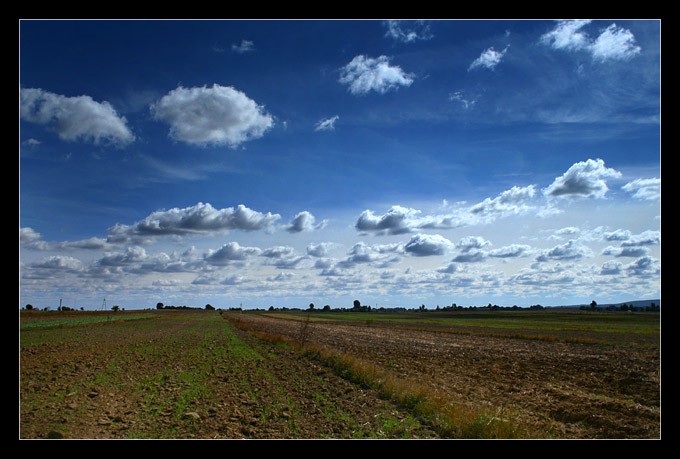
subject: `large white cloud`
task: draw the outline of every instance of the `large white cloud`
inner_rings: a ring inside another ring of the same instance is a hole
[[[225,244],[219,249],[215,251],[209,251],[205,258],[208,263],[215,265],[227,265],[235,261],[242,261],[247,259],[248,257],[261,254],[262,250],[256,247],[243,247],[237,242],[230,242]]]
[[[474,214],[487,215],[503,215],[520,214],[531,209],[526,203],[535,197],[536,191],[536,185],[531,185],[524,187],[514,186],[510,189],[503,192],[494,198],[487,198],[483,201],[471,207],[470,212]]]
[[[49,270],[77,271],[82,269],[82,262],[75,258],[68,256],[62,256],[52,256],[29,265],[32,268],[37,268]]]
[[[634,199],[649,200],[656,200],[660,199],[661,193],[661,180],[658,178],[650,178],[648,179],[637,179],[627,183],[622,188],[622,189],[632,194]]]
[[[621,176],[620,172],[614,169],[605,167],[605,162],[601,159],[589,159],[582,162],[578,162],[573,165],[560,177],[556,178],[552,184],[543,190],[544,195],[554,197],[574,197],[603,198],[608,190],[605,178],[617,178]]]
[[[390,59],[386,56],[382,55],[376,58],[372,58],[362,55],[357,55],[354,59],[341,69],[341,75],[338,82],[348,85],[350,92],[355,95],[362,95],[372,91],[382,94],[394,89],[398,89],[399,86],[410,86],[413,82],[413,75],[405,73],[399,66],[390,65]]]
[[[561,21],[550,31],[541,36],[541,43],[546,44],[555,49],[570,51],[584,51],[589,53],[595,61],[603,62],[609,60],[627,60],[639,54],[642,50],[636,43],[634,35],[628,30],[617,26],[614,22],[601,32],[595,40],[591,39],[587,32],[581,30],[593,21],[587,20],[575,20],[573,21]]]
[[[577,260],[579,259],[593,257],[593,253],[591,249],[579,243],[575,240],[569,240],[568,242],[556,246],[551,249],[543,251],[543,253],[536,258],[537,261],[542,262],[552,260]]]
[[[108,241],[114,243],[127,241],[152,236],[202,234],[209,234],[222,232],[235,229],[247,231],[266,230],[282,217],[277,214],[257,212],[243,205],[239,205],[235,208],[231,207],[216,209],[210,203],[199,203],[190,207],[155,211],[148,216],[132,225],[126,225],[118,224],[108,229]]]
[[[660,244],[661,236],[660,231],[653,231],[649,230],[641,233],[637,235],[632,235],[621,243],[621,247],[631,246],[635,246],[656,245]]]
[[[489,48],[482,52],[480,56],[471,63],[467,71],[470,71],[482,67],[490,70],[494,70],[496,66],[500,63],[502,59],[505,55],[509,47],[510,46],[506,46],[506,48],[501,51],[497,51],[492,47]]]
[[[454,244],[449,240],[438,234],[431,235],[429,234],[417,234],[412,236],[408,243],[405,244],[404,249],[405,252],[414,256],[429,256],[442,255],[453,248]]]
[[[97,264],[101,266],[119,266],[128,265],[134,263],[141,262],[147,259],[147,254],[144,248],[137,246],[133,246],[127,248],[124,252],[112,253],[106,253],[105,256],[98,260]]]
[[[360,231],[373,231],[390,234],[402,234],[410,232],[419,225],[418,217],[421,211],[396,205],[391,207],[386,214],[377,217],[372,211],[367,209],[361,213],[355,225],[356,229]]]
[[[206,86],[189,88],[179,87],[171,91],[151,106],[151,110],[155,119],[163,121],[170,125],[170,134],[174,139],[194,145],[204,146],[211,145],[225,145],[235,147],[246,141],[262,137],[274,124],[273,117],[266,112],[263,106],[259,105],[245,94],[232,87],[226,87],[215,84],[211,87]]]
[[[135,137],[127,125],[127,120],[119,115],[109,102],[98,102],[86,95],[69,97],[34,88],[23,88],[20,92],[20,118],[29,122],[47,126],[47,128],[57,133],[60,138],[67,141],[83,140],[96,144],[107,143],[118,146],[124,146],[134,141]]]
[[[408,21],[388,20],[383,23],[387,28],[385,36],[404,43],[412,43],[419,40],[429,40],[434,37],[430,30],[430,26],[424,21]]]
[[[658,259],[649,256],[645,256],[636,260],[629,264],[624,267],[626,271],[629,275],[644,277],[648,277],[657,276],[660,272],[660,263]]]

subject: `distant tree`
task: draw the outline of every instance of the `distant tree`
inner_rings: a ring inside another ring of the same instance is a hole
[[[420,311],[424,311],[426,307],[424,306],[426,305],[422,304],[421,305],[419,308]]]
[[[33,310],[33,305],[31,304],[27,304],[25,307],[26,310]]]
[[[270,306],[268,310],[270,311],[274,311],[275,310],[274,306]]]
[[[309,306],[309,310],[313,310],[315,307],[316,306],[312,303],[310,303]]]
[[[159,302],[158,304],[157,302],[156,309],[162,309],[164,308],[164,304],[162,302]]]
[[[593,309],[593,310],[597,308],[597,303],[594,299],[590,304],[590,308]]]
[[[358,300],[354,300],[353,303],[353,309],[360,309],[361,307],[361,302]]]
[[[84,307],[80,307],[80,311],[84,311]]]
[[[326,305],[321,309],[326,312],[327,312],[331,310],[331,309],[330,305]]]
[[[215,310],[215,308],[210,304],[206,304],[205,306],[205,310]]]
[[[112,306],[111,310],[114,312],[119,312],[117,311],[121,308],[117,305],[113,305],[115,306]]]

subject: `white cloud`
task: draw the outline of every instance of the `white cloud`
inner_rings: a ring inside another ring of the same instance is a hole
[[[219,249],[215,251],[210,250],[204,259],[209,263],[215,265],[227,265],[234,261],[242,261],[247,259],[248,257],[261,254],[262,250],[256,247],[243,247],[238,244],[238,242],[230,242],[225,244]]]
[[[104,257],[98,260],[97,264],[101,266],[122,266],[143,261],[147,258],[147,254],[144,248],[137,246],[127,247],[126,252],[110,253],[106,253]]]
[[[289,246],[278,246],[272,247],[267,249],[263,251],[261,255],[265,257],[272,258],[285,258],[290,257],[294,255],[294,248]]]
[[[630,275],[645,277],[657,276],[660,272],[660,265],[659,260],[649,256],[645,256],[640,258],[629,264],[625,266],[626,272]]]
[[[462,269],[459,264],[452,262],[443,267],[436,270],[440,273],[453,274],[462,271]]]
[[[463,91],[457,91],[449,94],[449,101],[458,101],[466,110],[473,107],[477,103],[478,97],[469,98]]]
[[[463,252],[463,253],[456,255],[452,261],[456,263],[466,263],[481,262],[487,257],[487,253],[481,250],[475,249],[471,249]]]
[[[543,262],[550,260],[577,260],[579,259],[593,257],[593,252],[587,247],[578,243],[576,240],[571,240],[564,244],[556,246],[551,249],[543,251],[543,253],[536,258],[536,261]]]
[[[319,121],[316,125],[314,130],[317,131],[331,131],[335,130],[335,124],[339,118],[339,117],[340,116],[336,115],[332,117],[327,119],[323,119]]]
[[[594,59],[600,61],[604,61],[609,59],[624,60],[628,60],[641,52],[641,48],[635,44],[635,37],[629,30],[618,27],[613,23],[602,32],[591,46],[590,50]]]
[[[251,52],[255,50],[254,43],[251,41],[243,39],[239,44],[232,44],[231,47],[232,51],[236,52],[240,54],[248,52]]]
[[[330,251],[338,245],[336,243],[328,242],[324,242],[316,244],[312,243],[307,246],[306,250],[307,254],[311,256],[320,258],[328,256]]]
[[[22,120],[42,125],[55,132],[62,140],[71,141],[81,140],[98,144],[107,143],[117,146],[124,146],[134,141],[135,137],[127,125],[127,120],[119,115],[109,102],[96,102],[89,96],[68,97],[39,89],[25,88],[20,90],[20,115]]]
[[[632,235],[626,240],[621,243],[621,247],[639,246],[650,245],[656,245],[660,244],[661,235],[659,231],[651,231],[649,230],[637,235]]]
[[[534,197],[536,193],[536,189],[535,185],[530,185],[525,187],[514,186],[510,189],[503,192],[495,198],[487,198],[483,201],[471,207],[470,212],[474,214],[503,216],[507,215],[524,213],[532,208],[525,204]]]
[[[30,265],[31,268],[36,268],[48,270],[71,271],[78,271],[82,269],[82,262],[75,258],[68,256],[52,256]]]
[[[57,243],[51,243],[41,240],[41,234],[29,227],[24,228],[20,228],[20,243],[30,248],[38,250],[72,250],[77,249],[96,250],[109,248],[110,246],[104,238],[92,237],[87,239],[74,241],[65,241]]]
[[[470,71],[480,67],[483,67],[490,70],[494,70],[497,65],[499,64],[506,53],[509,47],[509,45],[500,52],[491,47],[482,52],[480,56],[471,63],[468,69]]]
[[[649,200],[656,200],[660,199],[661,191],[661,180],[658,178],[651,178],[647,179],[637,179],[624,185],[622,189],[632,194],[634,199]]]
[[[512,258],[521,257],[529,255],[532,250],[531,246],[519,244],[511,244],[511,245],[492,250],[488,252],[488,256],[498,258]]]
[[[414,256],[426,256],[443,255],[454,247],[453,243],[439,234],[430,235],[428,234],[415,234],[404,247],[405,252]]]
[[[617,275],[621,274],[622,268],[622,263],[615,261],[608,261],[602,264],[600,275]]]
[[[642,257],[648,255],[648,249],[644,247],[625,247],[617,248],[610,246],[602,250],[602,255],[608,255],[618,257]]]
[[[617,229],[616,231],[604,233],[604,239],[608,241],[624,241],[630,238],[632,235],[630,231],[621,229]]]
[[[216,209],[209,203],[199,203],[190,207],[156,211],[132,225],[126,225],[118,224],[108,229],[108,241],[114,243],[122,242],[152,236],[199,234],[211,234],[223,232],[234,229],[249,231],[264,230],[268,229],[279,219],[281,215],[268,213],[264,214],[253,210],[243,205],[221,209]]]
[[[264,108],[241,92],[232,87],[226,87],[215,84],[211,87],[206,86],[189,88],[179,87],[171,91],[151,106],[151,110],[155,119],[163,121],[170,125],[170,137],[189,144],[202,146],[213,145],[227,145],[234,148],[244,142],[262,137],[274,124],[273,117],[266,112]]]
[[[423,21],[406,21],[388,20],[382,24],[388,28],[385,36],[404,43],[412,43],[418,40],[429,40],[434,37],[428,24]]]
[[[307,232],[315,230],[319,230],[325,228],[328,222],[327,220],[324,220],[318,224],[315,224],[316,220],[313,214],[307,211],[302,211],[296,215],[290,223],[285,227],[286,231],[292,233]]]
[[[377,58],[372,58],[362,55],[358,55],[349,63],[341,69],[340,83],[347,84],[351,93],[355,95],[364,95],[371,91],[375,91],[381,94],[393,89],[397,90],[399,86],[410,86],[413,82],[413,75],[405,73],[399,66],[393,66],[389,64],[390,59],[386,56],[382,55]]]
[[[620,172],[614,169],[605,167],[605,162],[601,159],[589,159],[585,161],[576,163],[569,168],[561,177],[556,178],[554,182],[548,187],[543,190],[544,195],[558,197],[574,197],[603,198],[608,190],[606,183],[604,178],[617,178],[621,176]]]
[[[582,29],[593,21],[587,20],[576,20],[574,21],[559,21],[554,29],[541,36],[540,42],[554,48],[569,51],[586,51],[592,56],[593,60],[603,62],[609,60],[627,60],[641,53],[641,48],[636,44],[634,35],[629,30],[619,27],[614,23],[610,24],[594,41]]]
[[[24,244],[28,244],[36,241],[41,239],[41,234],[29,227],[25,227],[19,229],[20,242]]]
[[[493,245],[490,241],[478,236],[468,236],[461,239],[455,246],[458,249],[464,252],[468,252],[474,249],[480,249]]]
[[[23,145],[27,147],[35,147],[41,144],[42,142],[38,140],[33,138],[30,138],[22,142],[22,146]]]
[[[588,47],[590,42],[587,34],[581,31],[582,28],[592,22],[591,20],[575,20],[573,21],[559,21],[555,28],[541,36],[540,41],[545,44],[550,45],[553,49],[576,50],[580,50]]]
[[[377,216],[371,211],[367,209],[361,213],[354,227],[360,231],[376,231],[382,233],[393,234],[404,234],[412,231],[414,227],[418,227],[418,216],[421,211],[396,205],[391,207],[385,215]]]

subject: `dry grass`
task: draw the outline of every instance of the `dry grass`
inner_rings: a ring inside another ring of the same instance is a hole
[[[445,394],[412,380],[400,377],[386,369],[357,356],[335,350],[307,340],[295,340],[276,334],[254,330],[243,321],[230,315],[227,319],[234,325],[261,339],[296,349],[305,355],[329,367],[342,377],[364,387],[378,390],[382,397],[410,410],[420,421],[429,424],[442,438],[537,438],[545,436],[521,425],[511,412],[507,412],[503,407],[496,409],[474,407],[452,402]]]

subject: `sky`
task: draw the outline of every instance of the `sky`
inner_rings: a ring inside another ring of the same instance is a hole
[[[352,307],[353,299],[371,307],[470,305],[557,305],[619,302],[660,297],[660,20],[423,20],[173,21],[21,20],[19,26],[19,304],[55,308],[60,304],[92,310],[116,304],[127,309],[174,305],[256,308],[321,306]]]

